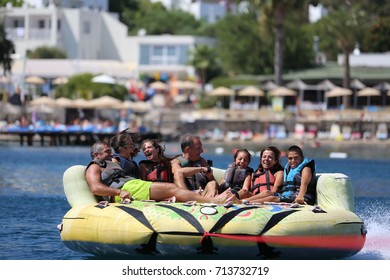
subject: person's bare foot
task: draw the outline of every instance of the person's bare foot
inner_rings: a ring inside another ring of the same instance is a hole
[[[223,204],[232,200],[237,197],[230,191],[230,188],[222,193],[212,198],[211,199],[212,202],[218,204]]]

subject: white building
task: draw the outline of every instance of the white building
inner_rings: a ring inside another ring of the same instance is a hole
[[[201,19],[209,23],[214,23],[225,16],[227,9],[232,8],[233,4],[226,0],[151,0],[151,2],[160,2],[168,9],[179,9],[187,12],[193,14],[195,18],[199,20]]]
[[[39,5],[32,7],[26,5],[20,8],[13,7],[9,5],[0,11],[4,18],[5,28],[9,38],[14,42],[18,56],[23,58],[28,50],[32,50],[42,46],[55,47],[64,50],[70,60],[79,61],[73,63],[72,71],[64,71],[63,75],[75,74],[86,68],[79,66],[86,62],[95,63],[89,69],[95,73],[107,72],[107,66],[101,68],[96,61],[111,61],[116,64],[123,63],[130,72],[121,74],[130,78],[138,78],[140,74],[144,73],[153,75],[159,73],[168,76],[175,74],[183,78],[194,75],[194,68],[188,65],[188,52],[198,44],[206,44],[211,45],[216,42],[210,38],[191,36],[176,36],[172,35],[152,36],[143,35],[135,36],[128,36],[128,28],[119,21],[117,15],[95,8],[61,8],[51,5]],[[30,69],[28,74],[34,75],[34,67],[40,67],[30,60],[23,59],[14,65],[19,65],[12,73],[17,74],[16,70],[23,71]],[[54,69],[55,76],[60,74],[61,69]],[[54,76],[48,73],[43,77],[50,78]],[[36,69],[36,73],[44,74],[41,70]],[[67,2],[82,2],[80,1],[63,1]]]
[[[39,8],[46,7],[50,5],[54,5],[58,7],[69,8],[80,8],[85,7],[102,10],[108,11],[108,0],[24,0],[24,6]]]

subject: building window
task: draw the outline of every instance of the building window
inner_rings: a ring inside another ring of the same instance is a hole
[[[84,21],[83,24],[83,33],[86,34],[90,34],[91,32],[91,27],[90,22],[86,21]]]
[[[150,54],[150,47],[147,45],[141,45],[140,48],[140,59],[139,64],[142,65],[148,65],[150,64],[149,60]]]
[[[40,29],[44,29],[45,27],[45,21],[43,20],[39,20],[38,23],[38,28]]]
[[[187,60],[189,46],[185,45],[141,45],[140,50],[140,64],[143,65],[182,65],[186,64]]]

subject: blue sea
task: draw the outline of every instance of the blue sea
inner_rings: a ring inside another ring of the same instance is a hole
[[[9,143],[2,143],[0,149],[0,260],[94,260],[93,256],[72,251],[62,244],[57,227],[63,216],[70,209],[63,191],[62,176],[65,170],[72,165],[89,163],[89,147],[77,146],[65,146],[61,147],[45,146],[21,146]],[[390,174],[389,169],[390,159],[349,157],[344,159],[335,159],[329,158],[327,153],[319,153],[317,148],[315,153],[309,152],[306,156],[315,158],[318,172],[340,172],[348,175],[351,179],[356,200],[356,212],[365,221],[368,231],[366,244],[362,251],[350,258],[360,260],[390,260]],[[205,151],[204,157],[212,160],[215,167],[224,168],[232,161],[231,151],[216,155],[213,148]],[[255,155],[251,162],[251,167],[256,168],[260,159]],[[177,151],[175,144],[167,145],[173,153]],[[137,155],[136,161],[143,159],[143,155]]]

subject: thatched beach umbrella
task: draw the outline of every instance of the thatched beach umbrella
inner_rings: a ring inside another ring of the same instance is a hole
[[[336,87],[326,92],[325,95],[328,104],[328,99],[330,98],[337,97],[337,104],[339,107],[340,103],[340,97],[344,96],[348,96],[352,95],[352,90],[348,89],[349,88]]]
[[[51,83],[54,85],[62,85],[68,83],[69,79],[67,77],[63,76],[59,77],[58,77],[54,79],[53,79]]]
[[[149,87],[158,91],[166,91],[168,86],[164,83],[160,81],[156,81],[151,83],[150,82]]]
[[[264,92],[260,89],[254,86],[248,86],[239,91],[238,96],[242,96],[255,97],[255,101],[257,105],[256,104],[256,108],[258,108],[260,101],[259,103],[259,98],[263,96],[264,96]]]
[[[374,96],[380,96],[381,94],[380,90],[371,87],[367,87],[363,89],[358,91],[356,95],[358,96],[356,97],[367,97],[367,105],[370,106],[371,97]]]
[[[210,96],[232,96],[234,95],[234,91],[233,90],[226,87],[221,86],[214,89],[210,92]]]
[[[30,84],[39,85],[43,85],[45,82],[46,81],[42,78],[38,76],[30,76],[25,79],[26,84],[27,83]]]
[[[94,108],[97,109],[108,109],[115,108],[121,105],[122,103],[122,101],[113,97],[109,96],[103,96],[89,101],[89,105]]]
[[[38,97],[29,102],[29,105],[32,106],[42,106],[55,107],[57,105],[55,100],[52,98],[45,96],[41,96],[39,97]]]
[[[296,96],[296,91],[293,90],[286,87],[281,86],[276,88],[275,88],[269,91],[269,95],[273,97],[277,97],[292,96]]]
[[[57,105],[57,106],[66,108],[67,107],[74,107],[74,101],[68,98],[63,97],[59,97],[61,98],[55,99],[55,101]]]

